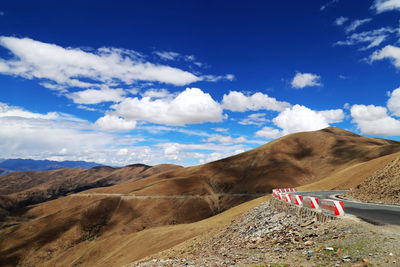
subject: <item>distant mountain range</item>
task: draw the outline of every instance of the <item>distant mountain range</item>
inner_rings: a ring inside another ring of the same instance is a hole
[[[102,166],[104,165],[92,162],[78,161],[58,161],[44,160],[22,159],[0,159],[0,175],[4,175],[16,171],[43,171],[59,169],[65,168],[88,169],[97,166]]]

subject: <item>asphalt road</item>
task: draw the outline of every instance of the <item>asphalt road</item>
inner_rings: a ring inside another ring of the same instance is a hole
[[[334,191],[316,191],[298,192],[294,193],[304,196],[308,195],[317,197],[321,199],[333,199],[340,200],[344,202],[344,207],[345,213],[351,214],[363,220],[373,224],[380,225],[391,224],[396,225],[400,225],[400,206],[380,204],[376,204],[357,202],[340,199],[336,198],[335,196],[343,194],[348,191],[340,190]]]

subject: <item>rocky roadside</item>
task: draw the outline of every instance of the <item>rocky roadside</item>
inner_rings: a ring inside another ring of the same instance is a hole
[[[320,223],[312,219],[308,221],[302,221],[296,216],[273,210],[268,201],[242,215],[228,225],[204,235],[185,242],[178,246],[127,266],[280,266],[400,266],[400,232],[398,227],[389,227],[375,226],[356,220],[347,218]]]
[[[362,201],[364,202],[381,203],[396,205],[400,205],[400,158],[396,158],[390,162],[384,167],[376,171],[375,173],[368,177],[359,185],[351,191],[345,194],[344,197],[348,199]]]

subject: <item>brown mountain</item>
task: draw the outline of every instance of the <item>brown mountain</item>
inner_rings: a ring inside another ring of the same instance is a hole
[[[113,186],[101,188],[96,188],[29,207],[17,214],[27,221],[0,231],[0,265],[11,266],[19,264],[23,266],[38,265],[46,266],[63,265],[101,266],[122,265],[172,246],[231,219],[249,205],[241,206],[204,221],[199,221],[254,198],[270,192],[272,188],[301,186],[305,188],[320,189],[347,188],[356,186],[364,179],[398,155],[400,151],[400,143],[395,141],[364,137],[336,128],[328,128],[320,131],[299,133],[289,135],[247,152],[231,157],[199,166],[177,169],[157,174],[141,179],[128,180]]]
[[[17,208],[21,208],[28,205],[42,202],[72,193],[78,192],[92,188],[110,186],[130,180],[139,180],[157,173],[182,167],[177,165],[169,164],[162,164],[154,166],[150,166],[142,164],[135,164],[120,168],[114,168],[106,166],[100,166],[89,169],[62,169],[39,172],[30,171],[20,172],[14,172],[8,175],[0,176],[0,209],[5,210],[13,210]]]

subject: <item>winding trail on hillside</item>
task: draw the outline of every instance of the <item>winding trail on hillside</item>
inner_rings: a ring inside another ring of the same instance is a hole
[[[296,192],[295,194],[306,196],[312,196],[317,197],[320,199],[330,199],[339,200],[344,202],[344,207],[345,213],[351,214],[367,222],[378,225],[384,225],[389,224],[396,225],[400,225],[400,206],[395,205],[379,204],[372,203],[358,202],[340,198],[339,196],[345,194],[348,190],[331,190],[329,191],[312,191]]]
[[[122,199],[197,199],[202,198],[200,199],[211,197],[255,197],[255,198],[264,196],[267,195],[263,193],[253,194],[244,194],[246,193],[239,194],[235,194],[223,193],[219,194],[197,195],[132,195],[112,193],[79,193],[75,194],[72,194],[68,196],[77,197],[90,197],[94,196],[111,197],[118,197]]]
[[[314,196],[320,199],[329,199],[340,200],[344,202],[345,212],[346,213],[353,215],[367,222],[378,225],[383,225],[387,224],[400,225],[400,206],[392,205],[369,203],[359,202],[338,198],[338,196],[345,194],[348,190],[331,190],[327,191],[308,191],[298,192],[294,193],[304,196]],[[116,197],[127,200],[132,199],[204,199],[212,197],[253,197],[255,198],[267,195],[263,193],[253,194],[248,194],[244,193],[240,194],[220,193],[203,195],[135,195],[112,193],[79,193],[68,195],[72,197]]]

